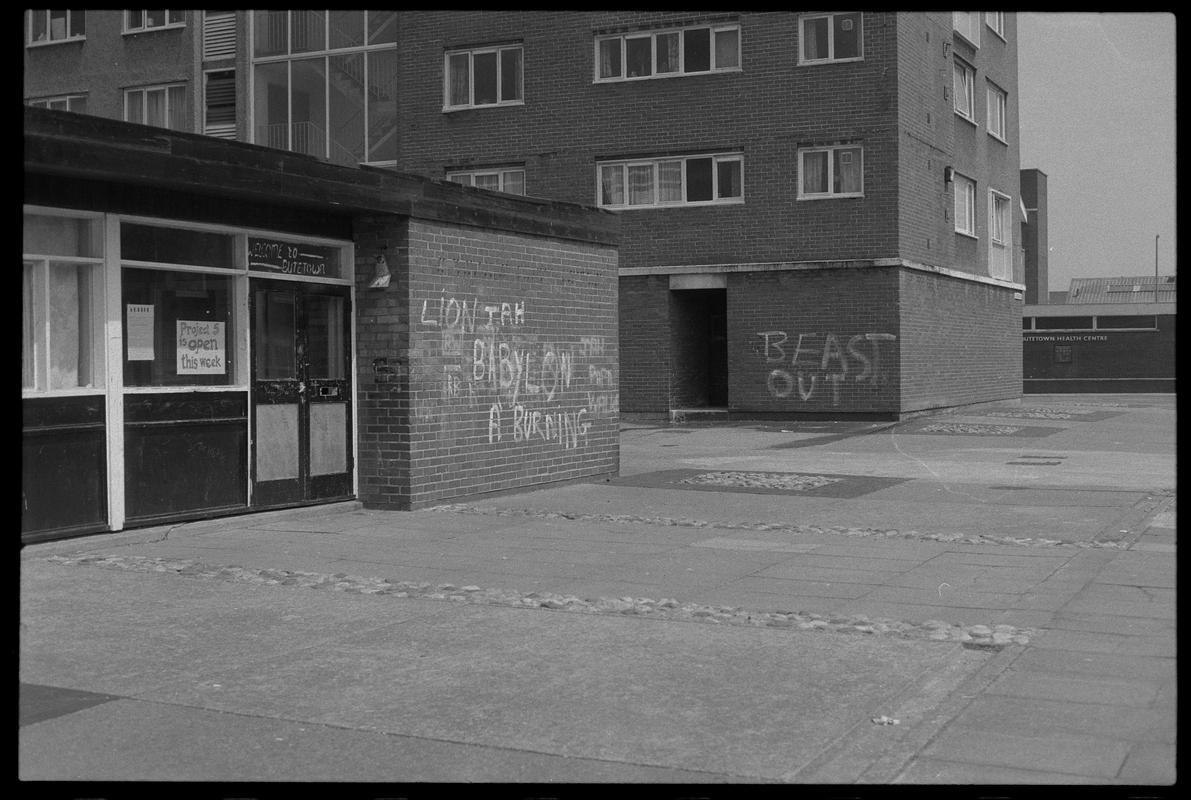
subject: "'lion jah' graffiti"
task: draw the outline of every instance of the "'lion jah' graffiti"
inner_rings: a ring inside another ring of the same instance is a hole
[[[766,380],[767,392],[776,399],[797,397],[804,402],[811,402],[821,390],[829,391],[832,405],[839,406],[841,384],[848,380],[875,385],[886,380],[883,346],[896,340],[894,334],[874,332],[856,334],[844,339],[834,333],[799,333],[792,338],[785,330],[758,331],[760,353],[770,368]]]

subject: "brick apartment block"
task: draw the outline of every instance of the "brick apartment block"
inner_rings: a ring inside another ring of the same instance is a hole
[[[1019,396],[1022,389],[1021,328],[1023,280],[1020,228],[1016,17],[999,12],[753,12],[704,10],[625,11],[182,11],[148,21],[121,11],[26,12],[25,101],[121,118],[133,105],[147,122],[309,153],[331,162],[356,163],[548,199],[612,208],[621,218],[617,335],[606,331],[598,361],[570,366],[617,372],[619,411],[654,413],[704,407],[741,415],[898,417],[911,412]],[[420,315],[422,299],[524,304],[526,340],[508,344],[542,361],[564,318],[614,298],[585,293],[585,271],[591,252],[541,253],[540,258],[573,265],[573,283],[518,296],[485,260],[485,243],[441,240],[442,257],[486,275],[473,286],[429,281],[434,264],[408,263],[409,299]],[[410,345],[465,371],[474,367],[442,332],[411,326]],[[431,425],[451,407],[419,407],[413,398],[411,426]],[[450,447],[420,456],[450,462]]]

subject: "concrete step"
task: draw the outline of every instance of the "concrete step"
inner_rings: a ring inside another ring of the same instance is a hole
[[[679,425],[687,425],[716,424],[729,421],[729,413],[727,408],[721,407],[697,407],[695,408],[678,408],[670,410],[670,424]]]

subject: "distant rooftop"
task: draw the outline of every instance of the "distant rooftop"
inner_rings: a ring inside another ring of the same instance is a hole
[[[1132,277],[1082,278],[1072,278],[1065,300],[1066,304],[1117,303],[1150,303],[1157,302],[1172,303],[1176,301],[1176,275],[1157,276],[1158,286],[1157,297],[1155,301],[1155,275]]]

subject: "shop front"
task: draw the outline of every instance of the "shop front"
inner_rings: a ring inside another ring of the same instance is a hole
[[[617,216],[598,209],[489,192],[385,170],[346,167],[291,153],[65,112],[25,108],[22,303],[22,543],[257,511],[350,500],[372,508],[413,509],[485,492],[615,474],[618,467]]]
[[[22,535],[26,541],[355,496],[352,442],[352,243],[281,235],[274,232],[197,224],[192,222],[27,206],[24,213]]]

